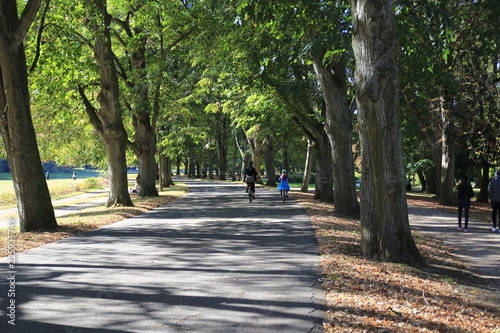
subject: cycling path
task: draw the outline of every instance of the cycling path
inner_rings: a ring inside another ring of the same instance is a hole
[[[198,181],[185,181],[191,191],[174,203],[108,226],[17,254],[15,267],[8,268],[7,258],[0,259],[0,332],[248,332],[321,332],[325,308],[324,296],[319,283],[319,258],[316,243],[308,215],[302,207],[292,201],[281,202],[276,191],[257,188],[257,200],[249,205],[243,184],[214,183]],[[5,311],[12,300],[15,304],[16,326],[9,325]],[[8,288],[14,288],[15,295],[9,294]]]

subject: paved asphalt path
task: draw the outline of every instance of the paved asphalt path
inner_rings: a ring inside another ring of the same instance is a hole
[[[489,283],[488,287],[491,292],[487,296],[493,304],[500,304],[500,234],[491,232],[491,223],[480,222],[472,220],[469,221],[469,233],[460,232],[456,230],[458,226],[458,216],[437,210],[423,207],[409,206],[409,219],[412,229],[442,240],[446,244],[454,247],[458,249],[457,254],[463,258],[468,265],[478,274],[482,277],[488,279]]]
[[[321,332],[325,308],[324,296],[319,281],[319,260],[316,243],[306,211],[292,200],[282,203],[277,192],[257,187],[256,201],[249,205],[243,184],[227,184],[196,181],[186,181],[190,189],[188,194],[171,204],[109,226],[17,254],[15,266],[9,269],[8,258],[0,258],[0,332],[44,333],[49,332],[262,332]],[[10,312],[15,313],[15,326],[8,324]],[[15,311],[6,308],[15,300]]]

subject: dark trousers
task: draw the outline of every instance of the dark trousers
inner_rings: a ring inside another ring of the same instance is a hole
[[[462,212],[464,212],[464,216],[465,228],[466,230],[468,227],[469,215],[470,207],[471,203],[470,200],[466,200],[466,201],[459,200],[458,205],[458,224],[461,229],[462,224],[461,219],[462,221]]]
[[[492,218],[493,228],[496,228],[497,226],[497,214],[500,208],[500,202],[498,201],[493,201],[491,202],[492,210]]]
[[[247,192],[249,188],[250,190],[251,188],[252,192],[255,192],[255,182],[251,183],[246,183],[247,185]]]

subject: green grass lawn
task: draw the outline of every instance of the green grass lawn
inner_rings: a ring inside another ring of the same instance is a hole
[[[289,186],[292,187],[297,188],[301,188],[302,186],[302,184],[300,183],[289,183]],[[315,189],[315,184],[309,184],[309,189]]]
[[[74,182],[72,178],[72,172],[70,173],[54,173],[50,174],[50,178],[48,182],[49,189],[51,188],[58,187],[67,186]],[[0,173],[0,193],[13,193],[14,191],[12,180],[12,177],[10,173]],[[77,182],[87,178],[92,177],[96,178],[101,176],[100,172],[95,170],[75,169],[77,176]]]

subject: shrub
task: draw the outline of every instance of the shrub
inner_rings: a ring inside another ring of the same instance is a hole
[[[84,189],[89,189],[98,187],[103,185],[103,182],[98,179],[94,177],[88,177],[90,178],[86,178],[83,183],[86,188]]]
[[[11,193],[0,193],[0,203],[5,204],[13,204],[17,202],[17,200],[15,194]]]

